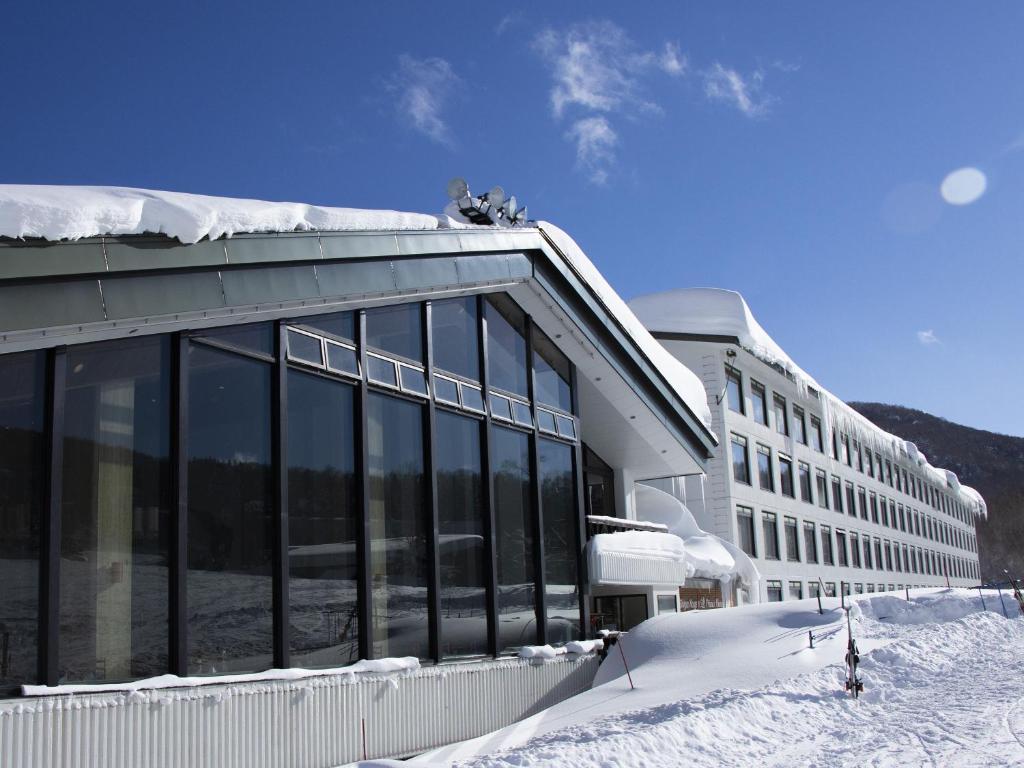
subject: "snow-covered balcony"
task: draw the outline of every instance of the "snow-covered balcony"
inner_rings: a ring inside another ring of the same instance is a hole
[[[590,571],[591,583],[596,586],[643,585],[682,585],[687,577],[687,562],[684,542],[678,536],[662,531],[640,530],[625,530],[612,533],[599,533],[591,537],[588,543],[588,560]]]

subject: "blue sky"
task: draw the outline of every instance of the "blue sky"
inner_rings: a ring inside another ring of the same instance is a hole
[[[1024,436],[1024,415],[1016,389],[1024,378],[1023,248],[1024,244],[1024,5],[1013,3],[718,3],[456,4],[430,11],[425,4],[325,3],[18,4],[5,10],[5,37],[0,52],[6,106],[0,128],[0,175],[5,182],[124,185],[358,207],[440,211],[448,178],[463,175],[477,191],[500,184],[530,206],[530,214],[569,230],[625,298],[674,286],[711,285],[740,290],[765,328],[805,369],[841,397],[900,403],[978,427]],[[986,176],[986,192],[969,205],[949,205],[939,192],[946,175],[973,166]]]

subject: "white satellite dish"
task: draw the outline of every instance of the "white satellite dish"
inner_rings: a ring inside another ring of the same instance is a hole
[[[487,194],[487,199],[490,204],[496,208],[501,208],[505,201],[505,193],[502,187],[498,186],[494,186]]]
[[[506,207],[508,218],[512,219],[515,216],[517,203],[516,197],[513,194],[509,199]]]
[[[469,190],[468,185],[465,179],[461,177],[455,177],[448,182],[447,187],[447,195],[452,201],[457,201],[466,197],[469,195]]]

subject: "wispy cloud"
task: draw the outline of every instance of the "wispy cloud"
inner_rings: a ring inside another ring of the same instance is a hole
[[[521,12],[511,12],[513,13],[506,14],[502,17],[495,29],[495,35],[500,36],[510,27],[519,23],[522,17]]]
[[[453,142],[450,129],[443,117],[443,109],[460,80],[447,61],[441,58],[417,59],[403,53],[399,58],[398,69],[389,82],[389,89],[398,94],[396,106],[401,116],[410,120],[413,128],[439,144],[450,146]]]
[[[705,94],[710,100],[725,103],[733,106],[745,115],[752,118],[765,116],[773,99],[763,92],[764,73],[759,68],[746,78],[736,70],[726,67],[717,61],[711,67],[702,73]]]
[[[920,343],[925,346],[940,344],[941,342],[932,329],[924,330],[917,331],[916,335],[919,342]]]
[[[573,25],[563,32],[545,28],[534,40],[533,47],[548,65],[552,79],[549,97],[553,116],[559,120],[572,112],[577,116],[565,136],[576,144],[577,164],[588,172],[592,182],[605,184],[615,159],[613,148],[618,142],[618,136],[608,117],[616,114],[632,120],[643,114],[657,114],[662,111],[651,95],[648,80],[652,74],[683,75],[687,69],[687,60],[675,43],[667,42],[661,51],[641,48],[620,27],[609,21],[597,21]]]
[[[573,140],[576,144],[577,165],[587,171],[592,182],[599,185],[607,184],[608,168],[614,161],[614,148],[619,138],[604,116],[596,116],[581,119],[575,122],[566,134],[567,138]]]

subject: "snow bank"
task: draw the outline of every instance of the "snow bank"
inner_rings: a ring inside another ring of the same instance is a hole
[[[0,185],[0,236],[15,238],[37,237],[52,241],[71,240],[92,236],[158,233],[189,243],[247,232],[287,232],[307,230],[337,231],[428,230],[465,226],[448,217],[383,210],[324,207],[298,203],[229,198],[122,187],[25,185]]]
[[[184,677],[168,674],[124,683],[70,684],[53,686],[37,685],[22,685],[23,696],[45,696],[110,692],[128,692],[172,688],[182,688],[221,684],[231,684],[274,681],[288,681],[327,676],[356,676],[366,674],[386,674],[412,671],[420,668],[420,661],[414,657],[400,657],[375,660],[362,660],[345,667],[325,669],[273,669],[258,673],[215,676]]]
[[[609,553],[628,554],[656,558],[667,559],[677,562],[686,562],[686,552],[684,543],[679,537],[668,533],[653,531],[621,531],[619,532],[593,535],[588,543],[593,554],[597,555]]]
[[[591,654],[604,648],[604,640],[597,639],[595,640],[571,641],[563,646],[555,647],[550,645],[534,646],[524,646],[520,648],[518,654],[519,658],[535,660],[550,660],[562,655],[571,654],[580,655]]]
[[[778,366],[792,377],[799,390],[805,393],[809,387],[819,392],[823,408],[823,415],[828,425],[846,432],[863,444],[893,460],[905,458],[913,462],[934,482],[947,487],[975,514],[987,517],[987,508],[981,496],[969,487],[949,482],[949,476],[955,473],[933,467],[915,444],[881,429],[827,390],[790,358],[757,321],[741,294],[734,291],[715,288],[686,288],[665,291],[636,297],[629,302],[629,307],[649,331],[726,336],[737,338],[741,347],[770,365]]]
[[[711,414],[703,384],[699,378],[665,349],[650,333],[648,329],[608,283],[588,257],[569,235],[551,223],[540,221],[538,227],[558,249],[584,282],[588,284],[609,312],[632,338],[655,367],[682,398],[689,408],[710,431],[711,423]]]
[[[1024,717],[1017,688],[1009,682],[1024,676],[1024,620],[1006,620],[996,606],[995,592],[985,592],[986,613],[975,590],[911,590],[910,610],[931,617],[927,623],[902,623],[880,618],[901,600],[890,595],[853,596],[853,624],[861,655],[865,694],[856,702],[843,693],[846,621],[837,599],[825,598],[826,614],[818,615],[815,601],[805,600],[654,617],[620,639],[636,689],[630,687],[618,652],[608,654],[591,690],[506,729],[413,759],[412,764],[476,766],[563,766],[603,768],[657,765],[716,766],[727,765],[879,765],[1024,765]],[[815,634],[815,649],[808,648],[808,631]]]

